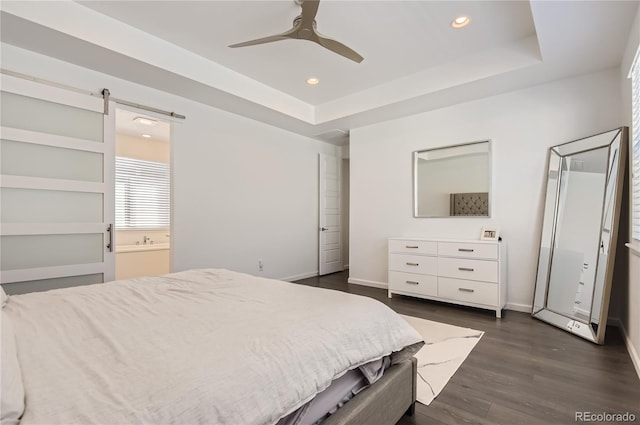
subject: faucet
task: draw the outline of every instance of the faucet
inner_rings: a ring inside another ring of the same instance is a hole
[[[144,237],[143,235],[143,244],[145,244],[146,245],[149,241],[150,243],[150,239],[149,237],[145,235]]]

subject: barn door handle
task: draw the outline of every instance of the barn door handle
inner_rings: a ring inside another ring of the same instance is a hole
[[[108,234],[108,242],[106,246],[109,252],[113,252],[113,225],[111,224],[109,224],[106,230]]]

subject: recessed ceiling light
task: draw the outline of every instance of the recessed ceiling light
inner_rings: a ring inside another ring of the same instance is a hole
[[[135,122],[148,126],[152,126],[158,123],[156,122],[158,121],[144,117],[142,117],[138,116],[133,119]]]
[[[460,28],[464,27],[470,23],[470,18],[467,16],[460,16],[456,18],[451,22],[451,26],[454,28]]]
[[[320,81],[316,78],[311,78],[307,79],[307,84],[312,85],[317,85],[319,82]]]
[[[141,136],[144,138],[151,138],[152,136],[148,134],[142,134]]]

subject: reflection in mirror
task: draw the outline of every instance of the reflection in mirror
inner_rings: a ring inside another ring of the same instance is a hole
[[[562,158],[560,176],[559,196],[557,200],[557,217],[555,233],[554,261],[551,265],[550,271],[547,307],[561,314],[585,321],[589,319],[598,252],[608,153],[608,148],[604,147]]]
[[[627,129],[621,128],[612,131],[550,148],[547,186],[534,301],[533,316],[597,343],[603,343],[606,323],[615,249],[625,161]]]
[[[490,216],[490,141],[484,141],[466,144],[413,152],[414,217],[485,216]]]

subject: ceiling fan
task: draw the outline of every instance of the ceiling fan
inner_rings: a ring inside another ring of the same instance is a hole
[[[296,4],[300,5],[302,9],[302,13],[293,20],[293,28],[280,34],[265,37],[228,46],[232,48],[242,47],[278,41],[288,39],[299,39],[312,41],[333,52],[345,57],[358,63],[362,62],[364,58],[356,52],[338,41],[325,37],[317,32],[315,19],[318,9],[320,0],[294,0]]]

